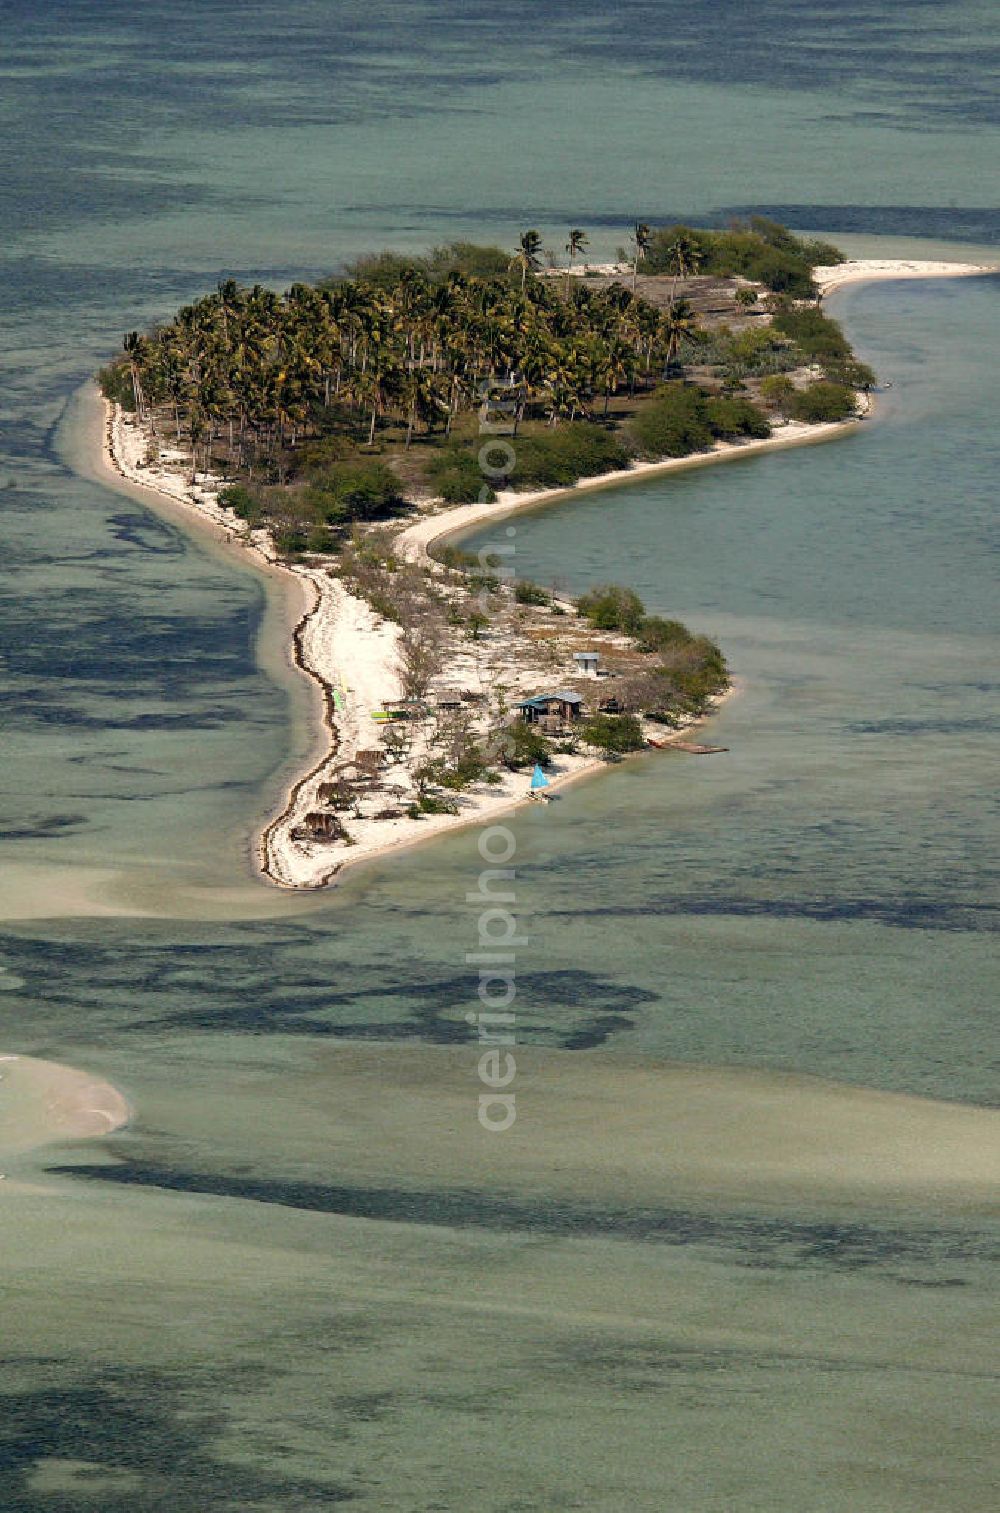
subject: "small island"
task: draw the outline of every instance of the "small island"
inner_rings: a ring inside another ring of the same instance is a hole
[[[509,526],[488,551],[474,557],[444,539],[572,491],[842,433],[865,415],[875,378],[819,304],[821,290],[853,275],[837,249],[756,217],[724,231],[637,225],[615,264],[589,265],[585,232],[570,228],[563,256],[545,255],[538,231],[523,232],[514,250],[455,242],[421,257],[383,251],[318,285],[295,284],[285,293],[228,282],[146,334],[128,333],[122,354],[98,375],[108,405],[107,442],[111,463],[124,478],[198,511],[270,568],[295,575],[308,589],[309,605],[294,632],[294,661],[322,690],[324,751],[260,836],[260,868],[273,882],[292,889],[325,886],[350,862],[492,814],[630,752],[672,744],[713,709],[731,685],[721,648],[673,619],[651,616],[627,585],[600,584],[575,601],[512,570]]]

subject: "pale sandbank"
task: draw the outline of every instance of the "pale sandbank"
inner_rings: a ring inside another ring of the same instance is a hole
[[[124,1096],[109,1083],[83,1070],[28,1056],[0,1054],[0,1159],[8,1159],[50,1144],[99,1138],[123,1127],[130,1119],[130,1108]],[[0,1182],[0,1195],[7,1189]]]

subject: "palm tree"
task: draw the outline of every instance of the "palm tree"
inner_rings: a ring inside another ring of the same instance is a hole
[[[622,340],[615,338],[607,344],[602,353],[597,370],[598,381],[602,384],[605,401],[603,414],[607,417],[612,393],[617,393],[618,387],[628,377],[629,369],[630,351]]]
[[[406,399],[407,427],[405,449],[409,449],[418,419],[423,420],[429,428],[438,408],[442,403],[439,393],[438,383],[430,372],[414,367],[407,372],[403,381],[402,389]]]
[[[633,294],[636,289],[638,269],[639,262],[645,258],[649,249],[651,234],[650,228],[647,224],[636,222],[634,226],[632,238],[634,250],[632,286]]]
[[[705,254],[701,245],[692,235],[681,229],[665,252],[674,275],[671,287],[670,302],[674,302],[677,281],[695,273],[704,260]]]
[[[661,332],[667,341],[667,363],[668,367],[675,363],[681,339],[694,333],[698,328],[697,318],[691,304],[686,300],[673,301],[660,319]]]
[[[686,232],[680,231],[666,250],[668,263],[676,278],[685,278],[694,273],[704,260],[704,250],[695,238]]]
[[[565,246],[565,250],[569,255],[569,271],[573,269],[576,256],[583,251],[589,244],[586,233],[582,229],[574,228],[569,231],[568,240]],[[567,275],[566,286],[567,292],[569,285],[569,275]]]
[[[145,341],[136,330],[125,334],[123,341],[123,350],[128,356],[135,409],[141,419],[144,411],[143,392],[139,375],[144,356]]]
[[[529,229],[519,236],[519,247],[510,264],[510,268],[519,267],[521,271],[521,289],[524,290],[528,272],[536,272],[540,266],[540,253],[542,249],[542,237],[536,229]]]

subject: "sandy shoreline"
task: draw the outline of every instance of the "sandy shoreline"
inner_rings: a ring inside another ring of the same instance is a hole
[[[999,265],[984,265],[953,262],[903,259],[867,259],[863,260],[850,260],[838,265],[819,266],[813,269],[813,278],[824,297],[839,288],[852,283],[950,277],[986,276],[1000,271]]]
[[[385,699],[399,696],[394,668],[399,628],[378,619],[366,602],[352,595],[322,567],[280,564],[266,531],[251,531],[216,499],[223,479],[203,474],[191,482],[181,453],[163,448],[156,464],[146,461],[146,433],[117,409],[105,404],[103,452],[106,476],[139,491],[159,508],[168,503],[172,517],[208,525],[217,538],[246,553],[258,569],[299,585],[306,605],[292,629],[290,661],[316,688],[320,713],[315,750],[308,770],[291,785],[281,805],[259,835],[255,849],[259,871],[278,886],[291,889],[321,889],[356,864],[472,824],[498,820],[526,800],[526,775],[508,773],[500,786],[461,794],[459,814],[365,820],[351,850],[293,837],[305,814],[318,807],[317,791],[333,770],[357,751],[378,746],[381,729],[371,715]],[[461,536],[486,523],[597,491],[695,468],[797,446],[821,443],[857,429],[861,419],[818,425],[786,423],[769,439],[717,444],[710,453],[646,463],[581,481],[572,487],[500,494],[495,503],[430,509],[400,533],[397,543],[411,561],[424,561],[431,546]],[[873,280],[979,275],[996,271],[988,266],[872,259],[815,270],[824,295],[847,284]],[[584,755],[558,757],[550,791],[607,766],[601,759]],[[691,725],[663,737],[675,741],[690,733]]]
[[[248,532],[240,521],[217,503],[216,492],[223,480],[199,475],[196,485],[177,472],[145,463],[146,434],[117,408],[103,402],[103,455],[106,477],[170,508],[171,516],[208,524],[216,538],[244,552],[258,569],[297,582],[312,601],[293,627],[289,661],[313,683],[319,695],[321,739],[310,768],[291,785],[278,812],[270,819],[255,842],[258,871],[279,887],[300,890],[321,889],[360,863],[474,824],[496,821],[528,801],[525,772],[505,774],[500,785],[458,795],[460,813],[364,822],[364,833],[348,851],[294,839],[292,833],[305,814],[318,807],[317,791],[336,767],[358,750],[377,746],[381,730],[371,714],[386,697],[399,696],[393,668],[399,629],[378,619],[366,602],[352,595],[322,568],[278,564],[265,532]],[[646,464],[563,489],[503,494],[495,505],[461,506],[424,515],[397,538],[403,555],[418,561],[431,543],[480,523],[567,498],[597,487],[611,487],[685,466],[701,465],[768,447],[802,444],[852,429],[856,421],[821,427],[795,427],[795,436],[720,448],[703,456]],[[549,778],[553,796],[579,778],[607,768],[603,758],[583,754],[558,756]],[[704,720],[694,720],[657,736],[666,744],[689,736]]]
[[[0,1054],[0,1160],[16,1156],[45,1145],[72,1140],[87,1140],[104,1136],[124,1126],[132,1115],[126,1098],[110,1084],[80,1069],[27,1056]],[[0,1183],[0,1193],[10,1190]]]

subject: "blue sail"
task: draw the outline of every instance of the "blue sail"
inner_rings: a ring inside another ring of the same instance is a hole
[[[549,785],[549,781],[540,766],[536,764],[532,775],[530,787],[534,790],[535,789],[543,788]]]

